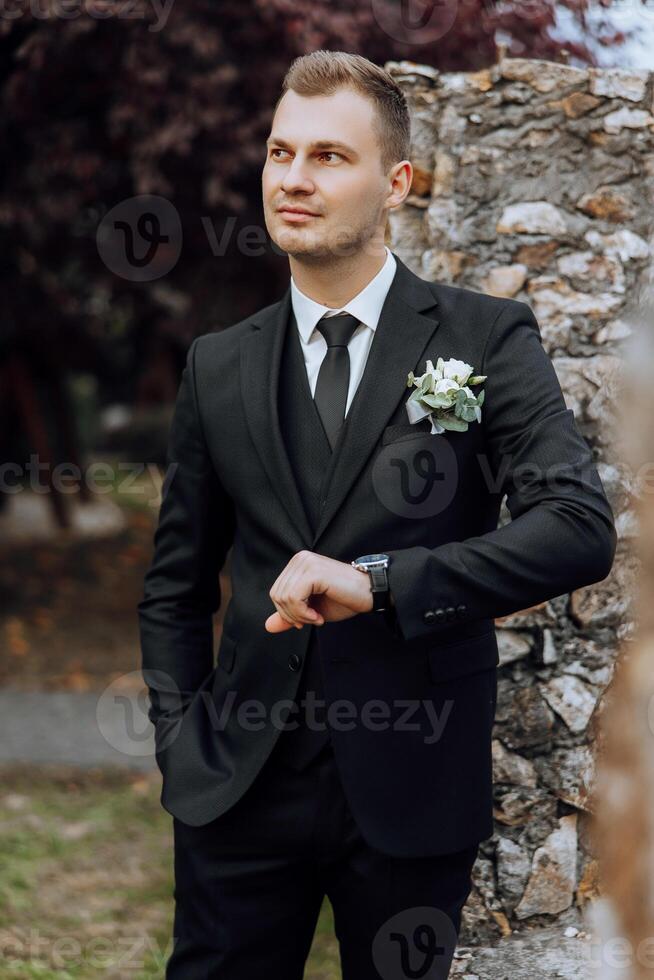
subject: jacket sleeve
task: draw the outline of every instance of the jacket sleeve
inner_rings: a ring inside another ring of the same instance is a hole
[[[502,307],[489,333],[478,373],[487,376],[482,411],[485,451],[480,465],[506,496],[511,521],[491,532],[431,548],[419,546],[390,552],[389,583],[395,606],[389,623],[396,635],[408,641],[433,635],[450,626],[456,609],[456,622],[504,616],[605,578],[612,567],[617,541],[613,515],[589,447],[577,428],[572,409],[568,409],[552,362],[543,347],[536,318],[527,304],[511,300]]]
[[[158,523],[154,537],[154,554],[144,579],[144,593],[138,609],[143,678],[148,687],[151,706],[147,714],[154,726],[164,716],[173,721],[178,718],[207,674],[213,669],[213,615],[219,608],[221,597],[219,574],[233,540],[235,522],[233,503],[221,485],[211,461],[203,435],[195,387],[195,363],[199,337],[190,346],[177,397],[168,439],[165,477]]]

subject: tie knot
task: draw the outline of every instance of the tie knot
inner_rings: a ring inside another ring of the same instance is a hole
[[[316,325],[317,328],[326,340],[328,348],[339,346],[347,347],[349,341],[360,322],[357,318],[350,314],[323,316]]]

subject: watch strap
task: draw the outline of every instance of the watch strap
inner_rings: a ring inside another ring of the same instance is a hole
[[[366,571],[370,579],[371,591],[373,598],[373,606],[371,611],[385,613],[390,609],[390,589],[387,570],[388,564],[388,558],[385,565],[375,565],[370,561],[365,561],[371,556],[364,556],[364,560],[356,559],[351,562],[352,566],[361,571]],[[379,556],[374,555],[375,559]]]
[[[368,572],[371,582],[371,590],[373,598],[373,611],[382,612],[387,608],[389,600],[389,588],[388,577],[386,568],[368,568]]]

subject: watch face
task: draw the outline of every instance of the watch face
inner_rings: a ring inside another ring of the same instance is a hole
[[[381,553],[373,554],[363,556],[356,561],[360,564],[364,564],[368,567],[385,567],[388,563],[389,559],[388,555]]]

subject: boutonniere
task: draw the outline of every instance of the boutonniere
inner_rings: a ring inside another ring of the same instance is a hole
[[[407,413],[412,424],[429,416],[431,421],[431,434],[440,434],[446,430],[466,431],[470,421],[481,422],[481,409],[485,393],[482,389],[476,396],[469,387],[485,381],[487,376],[472,375],[472,366],[460,360],[452,358],[445,360],[439,356],[435,368],[431,360],[426,361],[427,371],[419,377],[410,372],[407,379],[407,387],[417,386],[406,402]]]

